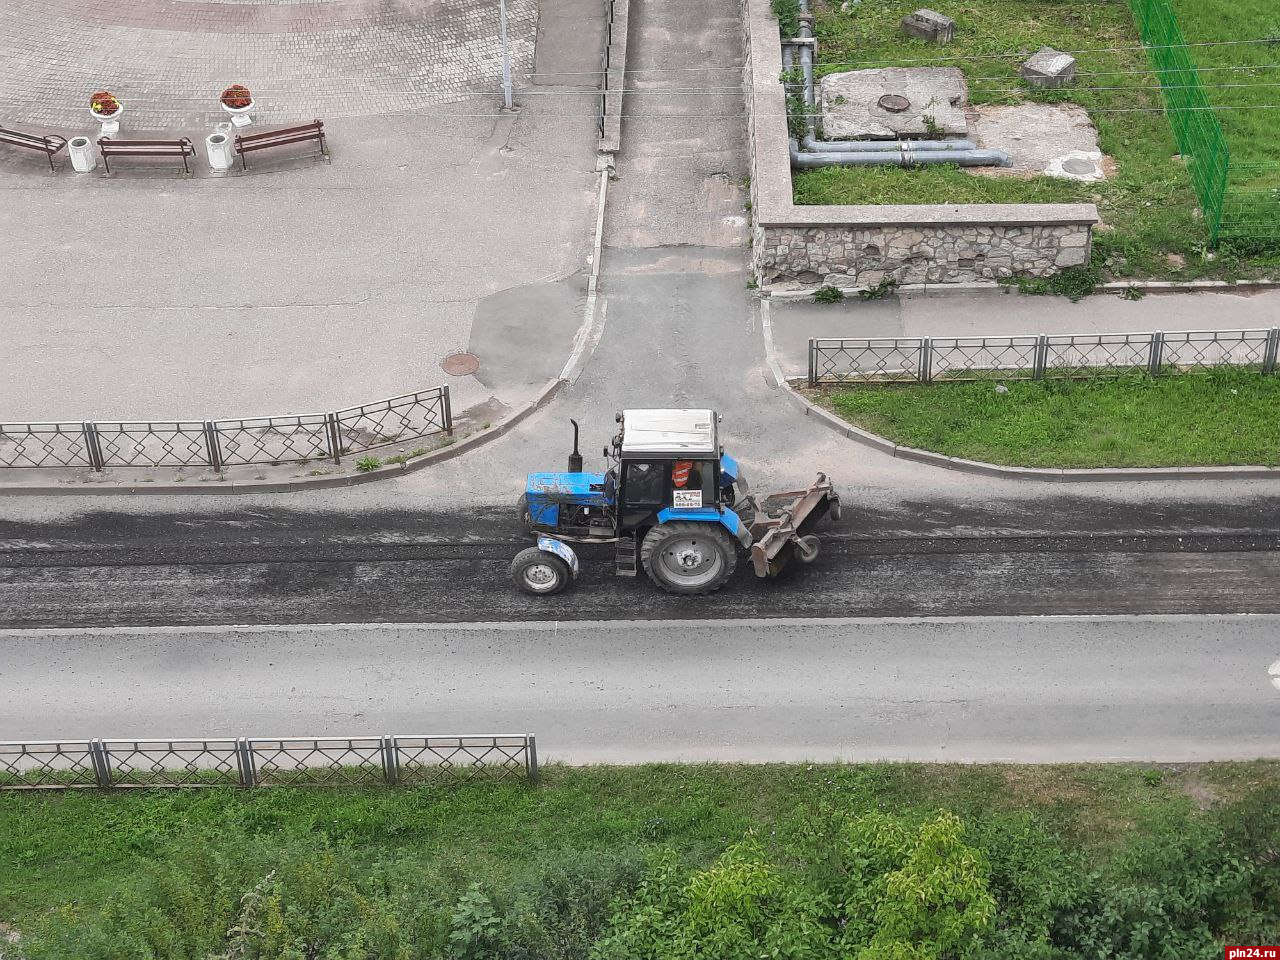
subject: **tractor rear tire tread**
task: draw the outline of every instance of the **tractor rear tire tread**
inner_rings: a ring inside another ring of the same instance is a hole
[[[732,576],[736,568],[737,554],[736,543],[721,525],[702,522],[682,522],[676,521],[662,524],[651,528],[643,539],[639,556],[640,562],[652,582],[668,593],[683,595],[706,595],[720,589]],[[719,573],[713,580],[695,587],[669,582],[663,579],[654,560],[666,542],[673,537],[693,535],[712,541],[720,553],[723,561]]]

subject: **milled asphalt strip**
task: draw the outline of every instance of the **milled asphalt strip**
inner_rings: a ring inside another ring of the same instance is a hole
[[[318,734],[404,730],[452,733],[503,728],[534,731],[544,757],[569,762],[677,760],[868,760],[872,759],[1061,761],[1122,759],[1184,761],[1280,755],[1280,697],[1267,670],[1280,653],[1280,616],[971,619],[597,622],[116,629],[0,632],[0,739]]]

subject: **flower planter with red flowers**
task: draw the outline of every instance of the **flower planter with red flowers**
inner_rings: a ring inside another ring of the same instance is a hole
[[[102,124],[102,135],[107,136],[113,135],[119,131],[119,119],[124,109],[123,103],[111,92],[103,90],[92,94],[90,100],[90,112],[94,119]]]
[[[240,84],[233,84],[224,90],[220,97],[220,105],[232,118],[232,123],[238,127],[248,125],[251,121],[250,113],[256,107],[249,88]]]

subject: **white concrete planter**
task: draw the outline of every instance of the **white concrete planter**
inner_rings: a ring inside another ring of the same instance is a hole
[[[79,173],[85,173],[92,172],[96,167],[96,156],[93,143],[88,136],[75,136],[68,141],[68,152],[71,159],[73,169]]]
[[[109,117],[95,112],[91,109],[89,111],[94,120],[101,124],[101,136],[110,137],[114,137],[119,133],[120,127],[120,118],[124,111],[124,104],[121,102],[118,110]]]
[[[250,114],[256,107],[256,103],[251,100],[248,106],[237,108],[230,107],[220,101],[219,104],[224,111],[231,115],[231,122],[237,127],[241,127],[249,125],[252,121]]]
[[[208,160],[212,169],[216,171],[226,171],[232,167],[234,160],[232,147],[233,141],[229,133],[218,131],[207,137],[205,141]]]

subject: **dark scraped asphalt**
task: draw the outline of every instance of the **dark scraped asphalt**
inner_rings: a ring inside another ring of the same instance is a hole
[[[892,512],[868,513],[846,507],[845,520],[824,530],[824,550],[813,567],[798,567],[776,581],[756,581],[744,557],[730,585],[711,597],[686,598],[666,596],[644,578],[613,577],[611,545],[582,546],[583,573],[571,592],[555,598],[530,598],[517,591],[507,575],[508,562],[527,542],[510,508],[459,514],[371,512],[352,516],[262,509],[190,516],[91,513],[66,524],[0,522],[0,625],[9,627],[269,623],[431,622],[674,618],[1208,613],[1280,613],[1280,514],[1271,498],[1218,506],[1171,503],[1125,505],[1105,513],[1096,502],[1065,497],[1052,501],[992,503],[985,509],[942,502],[904,503]]]

